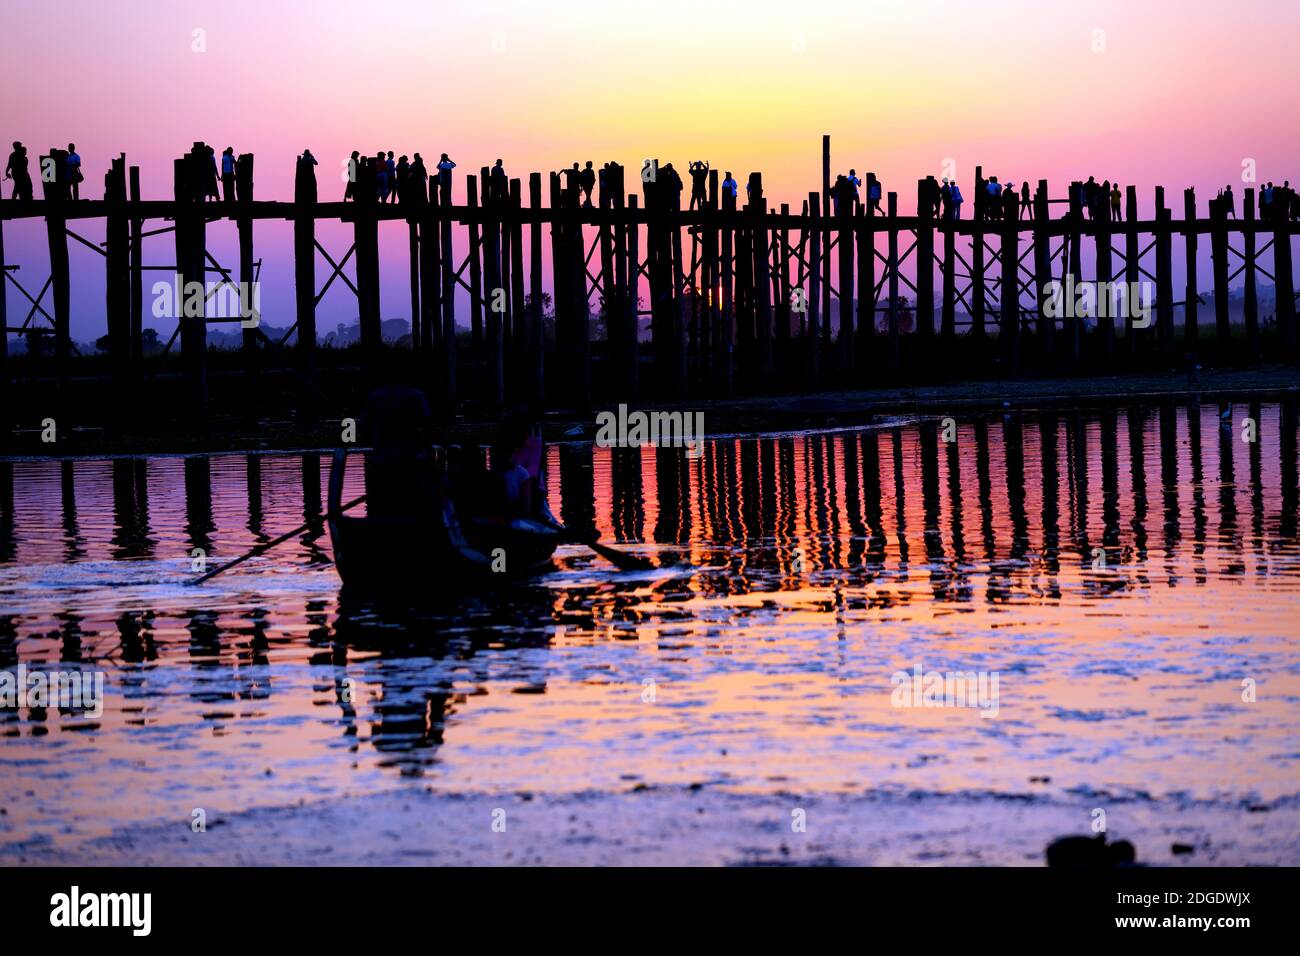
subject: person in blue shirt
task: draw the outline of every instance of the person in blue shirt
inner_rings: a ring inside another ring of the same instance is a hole
[[[235,158],[232,147],[228,146],[223,152],[221,159],[221,179],[224,203],[233,203],[235,199]]]
[[[79,199],[79,185],[84,179],[81,169],[82,162],[80,157],[76,151],[75,144],[68,143],[68,155],[66,161],[68,180],[71,185],[72,199]]]

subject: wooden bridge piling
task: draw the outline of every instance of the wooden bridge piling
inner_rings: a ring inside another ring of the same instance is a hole
[[[1135,185],[1126,186],[1124,213],[1126,221],[1125,244],[1125,281],[1130,294],[1137,289],[1140,273],[1140,252],[1139,237],[1136,230],[1137,214],[1137,194]],[[1139,339],[1148,334],[1135,328],[1136,310],[1131,308],[1125,308],[1125,326],[1126,348],[1131,363],[1137,356]]]
[[[1051,368],[1056,362],[1055,346],[1056,316],[1052,314],[1052,284],[1050,234],[1050,211],[1047,180],[1041,178],[1037,185],[1034,200],[1032,235],[1034,254],[1034,270],[1036,295],[1040,362],[1045,367]]]
[[[821,317],[821,250],[822,234],[820,229],[809,227],[808,282],[806,305],[808,312],[808,325],[804,344],[806,351],[807,374],[809,383],[819,382],[821,337],[820,325]],[[810,220],[818,220],[820,213],[820,196],[814,191],[808,193],[808,207]]]
[[[1294,358],[1297,353],[1297,330],[1294,281],[1292,269],[1293,258],[1291,244],[1290,220],[1285,213],[1274,206],[1272,213],[1274,219],[1273,240],[1276,314],[1284,351],[1288,358]]]
[[[186,292],[195,284],[205,289],[206,277],[206,219],[202,204],[207,187],[204,163],[207,157],[199,152],[204,144],[197,143],[189,155],[174,162],[174,194],[176,209],[173,229],[176,249],[176,273],[180,288],[177,318],[186,387],[185,413],[192,421],[206,422],[208,408],[206,319],[203,308],[194,303]]]
[[[1186,282],[1184,304],[1184,345],[1189,353],[1196,353],[1199,334],[1197,263],[1198,239],[1196,228],[1197,214],[1194,188],[1189,188],[1184,191],[1184,214],[1183,233],[1184,237]]]
[[[545,396],[544,363],[543,257],[542,224],[539,216],[530,224],[529,317],[527,384],[526,394],[529,400],[536,403],[538,408],[543,407]],[[529,208],[533,212],[540,215],[542,198],[541,173],[535,172],[529,174]]]
[[[1001,308],[999,337],[1003,340],[1001,350],[1007,369],[1018,373],[1020,366],[1019,244],[1019,221],[1011,212],[1015,207],[1007,203],[1003,208],[1001,245],[999,252],[1001,271],[999,291]]]
[[[105,178],[105,198],[110,210],[105,223],[105,264],[106,272],[105,293],[106,321],[113,383],[118,395],[123,398],[127,393],[131,375],[132,353],[131,324],[131,284],[129,250],[130,230],[126,214],[127,182],[125,154],[113,159]]]
[[[1100,195],[1099,200],[1099,213],[1095,221],[1096,260],[1095,267],[1098,284],[1096,300],[1099,306],[1098,325],[1101,337],[1102,358],[1108,368],[1113,361],[1115,344],[1115,310],[1118,300],[1112,284],[1114,278],[1112,266],[1112,232],[1110,216],[1110,195]],[[1127,305],[1127,294],[1124,299]]]
[[[888,285],[889,347],[889,364],[891,375],[896,375],[900,367],[900,311],[899,288],[899,261],[897,215],[897,192],[890,191],[887,198],[889,224],[887,234],[888,251],[887,256]]]
[[[61,395],[66,390],[71,343],[70,336],[70,270],[67,240],[67,222],[62,212],[65,205],[68,187],[63,171],[66,167],[66,151],[53,149],[40,159],[39,171],[41,175],[42,193],[46,201],[56,200],[52,205],[54,211],[46,216],[47,238],[49,251],[51,292],[53,301],[55,367]],[[55,172],[54,176],[47,175],[45,170],[52,167]]]
[[[296,358],[299,373],[308,386],[299,405],[299,418],[306,423],[314,422],[318,411],[316,397],[311,391],[316,375],[316,313],[317,295],[315,287],[316,221],[314,210],[317,200],[317,186],[314,161],[300,156],[296,162],[294,188],[293,247],[294,251],[295,326],[297,335]]]
[[[1216,346],[1218,355],[1227,358],[1232,356],[1232,349],[1229,303],[1228,237],[1226,227],[1226,207],[1222,201],[1210,200],[1212,268],[1216,325]],[[1195,271],[1195,261],[1191,269]]]
[[[468,229],[470,284],[469,296],[470,304],[471,353],[476,361],[481,355],[484,335],[482,272],[481,261],[482,254],[479,219],[475,214],[479,207],[479,178],[471,174],[466,174],[466,207],[470,215]]]
[[[1247,355],[1252,362],[1260,357],[1258,301],[1257,294],[1257,239],[1255,230],[1256,222],[1256,190],[1252,188],[1245,188],[1243,198],[1243,216],[1245,226],[1242,231],[1244,263],[1243,317],[1246,330],[1247,343]]]
[[[260,297],[257,293],[257,278],[255,273],[253,220],[248,215],[236,213],[236,224],[239,254],[239,279],[238,300],[245,368],[246,390],[245,398],[249,419],[255,422],[260,414],[261,396],[261,351],[258,339],[264,334],[260,328]],[[254,198],[254,154],[248,153],[237,157],[235,168],[235,205],[242,213],[250,208]]]
[[[916,343],[918,361],[924,363],[932,358],[932,342],[935,332],[934,311],[934,203],[939,187],[932,175],[918,181],[917,199],[916,266],[916,293],[915,322],[919,337]]]

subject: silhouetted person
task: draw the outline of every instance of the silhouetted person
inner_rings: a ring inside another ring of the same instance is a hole
[[[498,158],[489,173],[489,197],[495,200],[504,201],[509,198],[509,179],[503,165],[503,160]]]
[[[315,203],[317,199],[317,187],[314,167],[319,163],[307,148],[297,159],[297,164],[295,190],[295,199],[300,198],[304,202]]]
[[[416,151],[413,155],[408,174],[408,183],[411,194],[417,194],[428,197],[428,172],[420,153]]]
[[[221,158],[221,182],[224,202],[232,204],[235,200],[235,158],[232,147],[228,146],[223,152]]]
[[[450,160],[447,153],[442,153],[440,161],[437,165],[440,196],[445,195],[450,199],[452,184],[451,172],[456,166],[455,162]]]
[[[360,164],[359,151],[353,150],[348,163],[348,168],[347,181],[345,187],[344,202],[350,198],[355,200],[356,196],[356,185],[359,180],[360,172]]]
[[[1270,180],[1260,191],[1260,219],[1271,219],[1273,215],[1274,187]]]
[[[1221,202],[1225,217],[1230,215],[1234,220],[1236,219],[1235,208],[1235,201],[1230,183],[1225,187],[1221,197]]]
[[[882,185],[873,172],[867,172],[867,190],[868,212],[874,211],[881,214]]]
[[[1020,199],[1020,218],[1028,218],[1032,220],[1032,204],[1029,184],[1026,180],[1022,185]]]
[[[1122,196],[1120,188],[1117,182],[1112,187],[1110,195],[1111,216],[1113,220],[1118,221],[1121,219],[1121,210]]]
[[[1090,176],[1083,186],[1083,202],[1087,209],[1089,219],[1097,219],[1097,211],[1098,187],[1093,176]]]
[[[574,162],[571,167],[561,171],[565,181],[564,189],[570,197],[574,197],[573,201],[576,203],[580,190],[580,178],[581,170],[578,162]]]
[[[960,190],[959,184],[954,180],[951,184],[951,189],[953,216],[953,220],[960,220],[961,216],[961,207],[964,201],[964,198]]]
[[[684,185],[680,176],[674,168],[672,163],[668,163],[661,171],[660,180],[663,185],[663,190],[662,194],[665,198],[669,209],[673,211],[680,211],[680,196]]]
[[[75,144],[69,143],[66,164],[68,179],[71,187],[72,197],[75,200],[79,199],[79,184],[85,179],[81,169],[82,163],[81,158],[76,151]]]
[[[1002,188],[996,177],[990,177],[985,185],[985,192],[984,213],[986,219],[995,219],[1000,217],[1001,211],[1001,196]]]
[[[692,185],[689,209],[702,208],[707,204],[707,180],[710,167],[706,161],[694,161],[689,164],[688,169]]]
[[[207,158],[207,197],[215,201],[220,199],[220,193],[218,185],[219,179],[219,171],[215,148],[211,146],[206,146],[205,150]]]
[[[396,197],[396,167],[393,151],[389,150],[386,154],[381,150],[377,156],[376,170],[379,177],[380,202],[393,202]]]
[[[26,147],[20,141],[13,141],[13,150],[9,156],[4,175],[6,179],[12,179],[14,184],[12,198],[29,200],[33,199],[33,186],[29,170],[29,164]]]
[[[1013,182],[1008,182],[1002,191],[1002,217],[1004,221],[1015,221],[1019,219],[1018,201],[1017,194],[1015,190]]]
[[[939,196],[941,205],[940,216],[941,220],[948,220],[953,218],[952,188],[947,177],[943,177],[939,191]]]
[[[410,163],[407,156],[404,154],[399,157],[395,169],[398,199],[399,204],[412,201],[410,189]]]
[[[721,185],[722,193],[722,207],[724,211],[735,211],[737,205],[738,193],[738,183],[733,177],[731,171],[726,171],[724,180]]]
[[[580,186],[585,194],[585,198],[584,205],[589,208],[593,206],[593,198],[596,182],[596,176],[592,161],[587,161],[585,167],[581,171],[579,179]]]

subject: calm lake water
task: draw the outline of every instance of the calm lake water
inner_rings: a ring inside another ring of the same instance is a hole
[[[748,793],[882,791],[1079,797],[1101,793],[1254,806],[1295,799],[1300,761],[1300,556],[1295,405],[1176,405],[1095,413],[959,419],[949,442],[941,420],[884,422],[879,428],[711,440],[698,460],[677,449],[548,448],[551,503],[564,520],[657,559],[654,572],[618,573],[577,546],[560,549],[554,572],[509,590],[442,594],[433,580],[418,611],[341,600],[327,532],[305,535],[200,587],[190,587],[192,549],[203,548],[214,566],[321,513],[329,457],[314,453],[0,462],[0,671],[78,660],[106,671],[107,704],[99,720],[51,708],[0,710],[0,843],[10,848],[91,837],[134,824],[220,814],[419,786],[451,793],[625,791],[638,786],[699,784]],[[998,672],[997,716],[969,707],[894,707],[891,674],[923,670]],[[362,492],[359,467],[351,468],[347,498]],[[1257,441],[1243,441],[1245,418],[1258,422]]]

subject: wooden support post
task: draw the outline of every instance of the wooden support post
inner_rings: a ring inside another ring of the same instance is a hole
[[[839,365],[847,377],[854,371],[856,356],[854,330],[855,254],[854,206],[852,202],[842,200],[837,212],[838,225],[839,331]]]
[[[571,303],[573,310],[573,363],[572,372],[568,379],[573,384],[575,400],[580,410],[587,410],[590,405],[590,356],[589,301],[587,287],[585,259],[585,243],[580,208],[580,191],[576,185],[565,194],[566,233],[570,274]]]
[[[766,199],[761,196],[761,178],[759,196],[750,203],[753,243],[753,272],[756,295],[755,314],[757,347],[754,385],[764,389],[770,385],[773,367],[772,354],[772,336],[773,314],[771,295],[771,280],[768,253],[769,249]]]
[[[127,187],[125,155],[113,160],[105,179],[105,199],[109,209],[105,228],[106,302],[106,321],[115,398],[119,402],[126,398],[131,378],[131,281],[129,269],[129,228],[126,212]]]
[[[628,193],[627,198],[629,220],[627,231],[627,291],[625,297],[626,319],[625,334],[627,338],[624,371],[626,379],[624,387],[631,401],[637,397],[639,385],[640,276],[639,253],[639,228],[636,222],[636,213],[638,206],[638,196]],[[625,192],[625,184],[621,180],[620,191]]]
[[[539,221],[542,208],[541,174],[534,172],[529,174],[529,202],[533,217],[530,227],[529,300],[528,371],[528,396],[541,408],[545,399],[544,376],[544,344],[545,340],[543,298],[543,275],[542,236],[543,224]]]
[[[615,224],[603,220],[599,225],[598,240],[600,259],[601,299],[600,308],[605,330],[608,380],[615,391],[622,393],[622,382],[615,376],[611,374],[615,366],[614,357],[621,347],[619,339],[623,326],[624,311],[620,303],[622,287],[616,280],[615,267]],[[614,198],[619,184],[610,181],[609,172],[607,168],[599,178],[597,204],[601,211],[608,214],[614,209]]]
[[[408,262],[411,311],[410,327],[411,347],[412,351],[418,353],[422,347],[423,330],[425,325],[420,293],[422,260],[419,221],[414,215],[407,219],[408,231]],[[410,204],[409,192],[403,200],[404,203]]]
[[[899,270],[897,211],[897,193],[892,191],[888,193],[888,260],[889,358],[891,371],[896,373],[900,366],[901,358],[900,351],[899,304]]]
[[[432,362],[433,350],[441,345],[441,272],[439,226],[433,215],[434,208],[423,194],[424,184],[412,180],[405,202],[415,207],[408,222],[411,238],[411,250],[415,258],[411,265],[413,276],[412,301],[413,315],[418,315],[418,320],[412,322],[412,350],[420,355],[417,365],[419,378],[432,384],[434,369]]]
[[[832,231],[829,227],[829,221],[832,214],[832,206],[830,192],[831,176],[830,135],[823,135],[822,152],[822,189],[820,205],[821,214],[827,224],[822,232],[821,264],[822,268],[821,283],[821,347],[824,355],[829,355],[832,285],[832,266],[831,247]]]
[[[815,192],[810,192],[808,198],[809,223],[805,230],[809,236],[809,257],[808,262],[809,284],[807,300],[808,314],[808,324],[805,342],[808,378],[811,386],[818,382],[820,363],[821,337],[820,325],[821,315],[821,229],[813,225],[820,217],[820,196]]]
[[[720,291],[719,232],[717,224],[719,205],[719,178],[717,169],[711,169],[708,174],[707,189],[707,202],[708,224],[704,231],[703,262],[706,314],[704,345],[708,358],[708,391],[717,393],[719,385],[724,379],[723,364],[725,357],[722,349],[721,308],[719,298]]]
[[[466,205],[471,217],[468,224],[469,248],[471,348],[472,359],[477,359],[481,354],[484,332],[483,311],[482,307],[483,297],[482,270],[481,264],[482,248],[479,225],[475,217],[479,204],[479,187],[478,178],[472,175],[466,175]]]
[[[1288,357],[1295,357],[1297,349],[1297,331],[1292,249],[1291,244],[1290,221],[1285,210],[1274,209],[1274,267],[1277,320],[1285,353]]]
[[[1097,280],[1096,301],[1098,309],[1098,327],[1100,334],[1102,354],[1107,372],[1112,371],[1115,337],[1114,308],[1117,298],[1112,291],[1112,267],[1111,224],[1109,216],[1110,200],[1108,195],[1099,198],[1099,213],[1094,221],[1096,249],[1096,262],[1095,269]]]
[[[721,276],[718,362],[722,395],[729,395],[732,390],[734,378],[733,348],[734,336],[734,294],[733,290],[734,274],[734,230],[731,218],[725,218],[721,233]],[[736,197],[728,189],[719,196],[724,217],[728,217],[736,211]]]
[[[1002,233],[1000,255],[1001,271],[1000,296],[1001,314],[999,334],[1002,355],[1008,369],[1018,371],[1020,367],[1020,333],[1019,280],[1018,218],[1005,214],[1010,207],[1003,204]]]
[[[680,225],[674,217],[680,210],[680,189],[674,188],[668,192],[671,204],[670,212],[674,215],[668,228],[669,232],[671,255],[670,269],[672,347],[671,352],[671,393],[674,398],[683,398],[686,393],[687,337],[686,299],[682,287],[684,271],[683,264],[683,250]]]
[[[1184,348],[1186,353],[1193,354],[1197,353],[1199,334],[1197,264],[1198,238],[1196,231],[1196,205],[1194,189],[1189,188],[1184,191],[1184,225],[1186,282],[1184,308]]]
[[[236,221],[239,250],[239,294],[243,353],[245,365],[245,386],[247,393],[243,396],[250,420],[256,421],[260,404],[260,350],[259,346],[260,296],[255,294],[256,284],[254,268],[253,221],[247,214],[237,214]],[[237,156],[235,170],[235,185],[236,205],[243,211],[250,207],[253,200],[254,174],[254,155],[250,153]]]
[[[70,280],[66,225],[64,209],[68,193],[68,185],[60,173],[53,183],[41,174],[42,195],[46,202],[46,222],[51,276],[50,281],[52,290],[55,345],[55,365],[61,403],[67,400],[66,392],[70,351]],[[66,168],[66,151],[52,149],[50,155],[40,157],[37,172],[41,173],[47,163],[52,163],[57,171]]]
[[[185,413],[192,421],[203,423],[207,417],[206,322],[202,308],[187,307],[186,291],[194,282],[205,289],[206,273],[205,255],[206,227],[203,205],[206,187],[204,166],[207,156],[200,152],[201,142],[192,153],[174,163],[174,197],[177,203],[174,232],[175,236],[177,270],[182,291],[180,313],[178,317],[184,373],[186,384]],[[197,315],[186,314],[196,311]]]
[[[1071,182],[1069,202],[1070,216],[1069,220],[1070,226],[1066,240],[1068,251],[1067,263],[1069,275],[1072,279],[1074,288],[1078,289],[1082,287],[1081,237],[1084,226],[1084,186],[1080,181]],[[1065,326],[1067,333],[1067,358],[1071,367],[1078,364],[1082,348],[1083,319],[1070,310],[1065,321]]]
[[[934,334],[934,198],[939,188],[932,175],[918,182],[917,205],[918,226],[915,252],[917,281],[915,320],[918,335],[917,348],[919,363],[925,363],[931,359]]]
[[[378,175],[372,170],[370,176],[360,174],[353,207],[357,289],[359,296],[360,338],[365,369],[364,378],[370,383],[379,372],[379,352],[382,342],[379,276],[378,221],[376,216],[377,196],[371,182],[371,176]]]
[[[1126,227],[1125,236],[1125,277],[1130,296],[1137,287],[1140,275],[1139,262],[1140,252],[1139,237],[1136,230],[1137,214],[1137,206],[1136,185],[1130,185],[1126,187],[1125,210]],[[1141,333],[1133,325],[1136,314],[1130,297],[1126,310],[1125,323],[1126,346],[1131,361],[1136,356],[1139,337]]]
[[[971,325],[970,334],[982,338],[986,333],[985,321],[986,309],[985,265],[984,250],[985,237],[983,216],[988,204],[988,198],[982,173],[982,166],[976,166],[975,195],[973,206],[972,244],[970,300],[971,316]]]
[[[1049,192],[1047,180],[1039,180],[1035,194],[1033,221],[1034,265],[1038,310],[1038,330],[1040,357],[1044,366],[1051,366],[1055,360],[1055,344],[1056,316],[1052,313],[1051,294],[1053,278],[1051,271]]]
[[[943,240],[943,250],[940,331],[942,360],[945,368],[950,367],[955,357],[956,257],[955,253],[957,224],[952,220],[946,220],[941,225]]]
[[[1163,196],[1158,203],[1156,233],[1157,300],[1157,320],[1161,354],[1167,362],[1173,358],[1172,254],[1172,212],[1163,206]]]
[[[873,221],[873,214],[866,202],[858,205],[855,216],[857,256],[856,329],[855,345],[858,355],[855,363],[861,374],[866,375],[875,359],[873,348],[876,336],[875,289],[875,259]]]
[[[482,353],[485,370],[485,398],[488,409],[499,409],[504,402],[503,322],[506,305],[506,294],[502,280],[500,231],[498,217],[500,210],[498,197],[494,193],[489,167],[482,167],[480,183],[482,206],[485,216],[481,234],[483,290],[485,302],[486,351]]]
[[[549,206],[552,216],[550,235],[553,289],[554,345],[560,380],[566,379],[571,370],[566,357],[571,342],[571,310],[569,293],[570,273],[566,265],[565,225],[562,219],[562,207],[560,177],[557,172],[552,171],[548,180]]]
[[[413,315],[419,314],[418,326],[413,320],[412,333],[412,350],[423,353],[418,363],[420,379],[431,382],[434,370],[432,361],[434,350],[441,347],[442,332],[441,325],[441,247],[438,222],[434,216],[438,201],[436,176],[426,183],[412,176],[408,180],[407,194],[403,201],[413,207],[409,221],[416,262],[411,265],[414,271],[412,294]],[[424,191],[427,187],[433,191],[427,196]]]
[[[296,164],[294,194],[296,216],[293,221],[296,345],[296,349],[299,371],[308,383],[314,382],[316,359],[315,219],[314,208],[317,201],[317,185],[314,158],[303,159],[300,155]],[[300,418],[307,423],[314,422],[316,415],[316,397],[305,389],[299,409]]]
[[[133,218],[129,221],[130,237],[129,265],[130,273],[130,324],[129,331],[131,346],[131,374],[134,386],[138,389],[143,370],[143,258],[142,241],[143,219]],[[129,195],[132,203],[138,203],[141,199],[139,167],[132,165],[129,169]]]
[[[1255,361],[1261,356],[1259,337],[1257,284],[1257,238],[1255,230],[1256,221],[1256,192],[1254,188],[1246,188],[1244,192],[1243,202],[1244,290],[1243,307],[1247,338],[1247,353],[1249,360]]]
[[[775,334],[777,354],[781,363],[781,370],[787,377],[791,371],[788,360],[791,337],[791,292],[792,286],[790,245],[788,223],[790,208],[788,203],[781,203],[780,208],[782,223],[778,233],[778,245],[777,276],[779,283],[778,305],[775,310],[776,330]]]
[[[509,227],[510,249],[510,271],[511,329],[512,377],[517,375],[522,366],[522,358],[525,353],[526,331],[525,281],[523,259],[522,190],[522,180],[515,178],[509,181],[509,204],[511,215]]]
[[[1211,201],[1211,244],[1216,324],[1216,340],[1219,363],[1226,364],[1232,356],[1231,332],[1228,285],[1229,281],[1228,240],[1226,208],[1224,203]]]
[[[438,200],[443,212],[440,221],[442,283],[441,287],[442,327],[440,342],[443,373],[443,405],[449,411],[454,411],[458,394],[456,317],[455,310],[455,276],[453,232],[450,212],[452,205],[452,175],[438,176]]]

